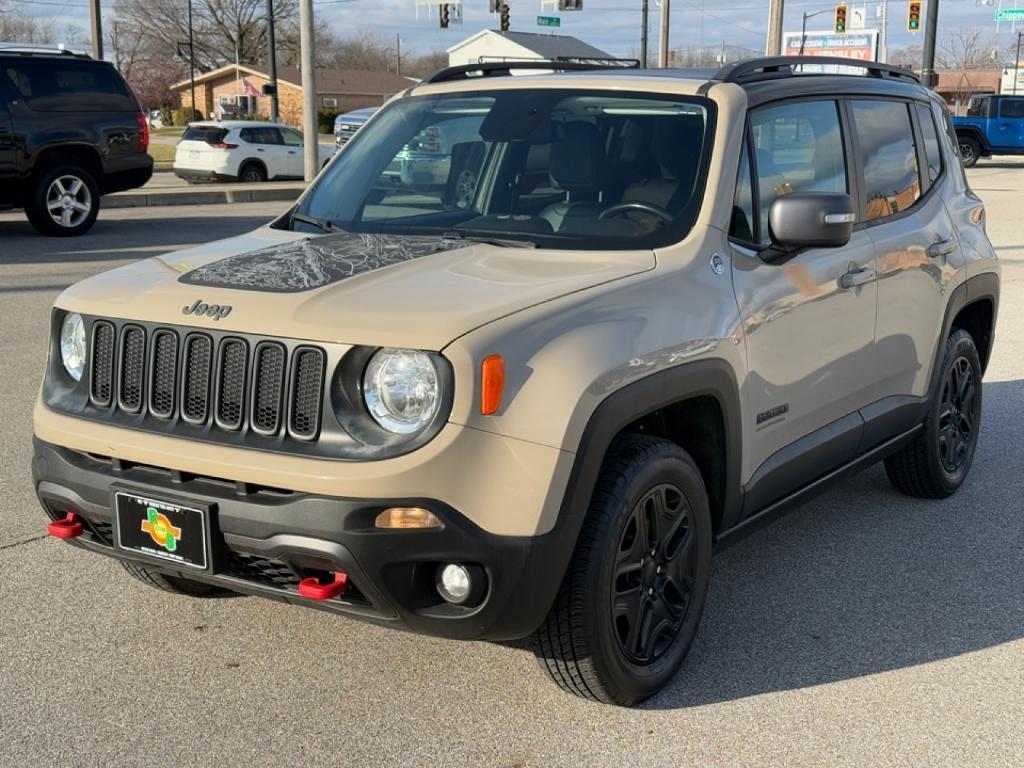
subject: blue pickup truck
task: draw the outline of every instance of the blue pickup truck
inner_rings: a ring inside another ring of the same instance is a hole
[[[967,116],[952,118],[958,141],[959,151],[963,165],[971,168],[979,158],[995,155],[1024,155],[1024,95],[1000,95],[990,94],[970,97]]]

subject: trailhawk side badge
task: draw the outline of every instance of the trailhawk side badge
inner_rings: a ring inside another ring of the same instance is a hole
[[[206,316],[218,320],[222,319],[232,312],[232,305],[223,305],[203,303],[201,299],[198,299],[190,306],[185,305],[182,309],[183,314],[188,315]]]

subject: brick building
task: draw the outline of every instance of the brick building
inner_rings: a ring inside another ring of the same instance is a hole
[[[262,93],[263,86],[269,82],[268,74],[261,68],[232,64],[195,76],[196,109],[205,117],[229,117],[239,115],[270,115],[270,98]],[[317,69],[316,76],[318,109],[334,110],[344,112],[364,107],[380,106],[387,98],[413,84],[413,80],[387,72],[350,70]],[[278,67],[279,110],[282,122],[297,126],[301,126],[302,110],[301,72],[296,67]],[[178,94],[182,108],[191,105],[191,81],[187,79],[172,86],[172,90]]]

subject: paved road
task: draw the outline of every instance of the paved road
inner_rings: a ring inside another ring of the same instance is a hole
[[[1006,265],[998,338],[985,389],[984,431],[970,480],[955,500],[927,504],[896,495],[875,467],[717,557],[713,590],[696,644],[675,684],[641,709],[629,711],[577,701],[549,685],[525,650],[486,644],[461,644],[387,631],[311,611],[247,597],[195,602],[155,592],[127,579],[117,564],[40,536],[43,519],[29,487],[30,409],[43,365],[47,309],[62,285],[137,257],[247,230],[280,209],[278,204],[107,211],[90,236],[70,242],[39,238],[14,214],[0,215],[0,297],[2,305],[0,388],[8,405],[0,427],[3,463],[0,487],[0,765],[276,766],[283,765],[463,766],[696,765],[735,766],[1019,766],[1024,752],[1024,440],[1024,241],[1020,226],[1024,166],[999,164],[971,171],[971,180],[988,203],[989,227]]]

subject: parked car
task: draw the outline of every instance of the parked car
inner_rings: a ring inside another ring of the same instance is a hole
[[[906,70],[881,64],[820,57],[773,57],[728,65],[711,77],[544,61],[451,67],[393,100],[283,216],[249,234],[121,267],[63,291],[51,315],[49,360],[35,415],[33,479],[53,536],[121,561],[129,573],[151,586],[197,598],[230,589],[454,639],[531,639],[542,668],[567,692],[604,702],[633,705],[669,683],[694,640],[708,594],[713,553],[839,480],[880,460],[897,491],[926,500],[952,496],[968,477],[982,423],[982,379],[993,348],[1001,268],[986,234],[983,203],[967,185],[945,104]],[[457,117],[475,124],[452,148],[448,182],[432,195],[395,185],[384,172],[418,133]],[[846,75],[808,71],[804,66],[841,66]]]
[[[356,110],[339,115],[335,118],[334,131],[336,146],[340,147],[347,143],[354,135],[356,131],[360,128],[379,110],[375,107]]]
[[[1024,96],[987,94],[972,96],[969,103],[967,116],[954,116],[953,123],[957,137],[960,157],[965,167],[973,167],[979,158],[1000,155],[1024,155]]]
[[[285,125],[260,121],[209,121],[190,123],[177,146],[173,168],[175,175],[190,182],[207,181],[230,181],[253,182],[304,178],[304,164],[303,135],[298,131]],[[335,151],[332,147],[319,146],[319,166],[324,167]]]
[[[421,130],[398,152],[386,171],[387,176],[398,183],[424,191],[434,190],[444,186],[450,175],[453,148],[461,142],[478,138],[478,119],[454,116]]]
[[[145,114],[125,81],[110,63],[52,47],[0,45],[0,208],[24,208],[30,223],[44,235],[75,236],[87,232],[97,219],[102,195],[143,186],[150,178],[154,166],[148,151],[149,129]]]

